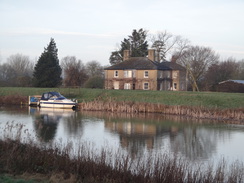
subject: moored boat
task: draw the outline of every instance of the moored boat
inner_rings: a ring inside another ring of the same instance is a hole
[[[45,92],[44,94],[43,92],[41,99],[39,101],[39,105],[40,107],[53,108],[75,108],[77,106],[77,102],[66,98],[58,92]]]

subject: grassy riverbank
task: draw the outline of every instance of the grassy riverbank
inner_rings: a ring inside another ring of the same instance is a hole
[[[47,91],[57,91],[59,92],[68,98],[74,98],[78,99],[80,110],[95,111],[105,111],[121,113],[123,112],[128,113],[158,113],[163,114],[176,115],[201,119],[211,119],[228,122],[229,123],[236,123],[240,124],[244,122],[244,95],[240,93],[224,93],[202,92],[184,92],[162,91],[150,91],[116,90],[91,89],[73,88],[12,88],[7,87],[5,88],[0,88],[0,104],[22,105],[28,103],[28,99],[27,96],[41,94]]]
[[[206,92],[184,92],[162,91],[122,90],[112,90],[94,89],[72,88],[34,88],[12,87],[0,87],[0,96],[19,96],[40,95],[44,92],[49,91],[57,91],[69,98],[76,98],[80,102],[90,102],[95,100],[104,101],[127,102],[150,103],[157,104],[161,104],[173,106],[177,105],[184,106],[202,107],[210,109],[214,108],[221,109],[233,109],[244,108],[244,95],[241,93],[228,93]]]

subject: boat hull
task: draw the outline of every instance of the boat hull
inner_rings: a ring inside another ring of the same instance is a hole
[[[40,100],[39,105],[40,107],[45,108],[70,108],[68,109],[75,108],[77,105],[78,104],[69,100],[63,100],[59,101],[51,100],[46,101],[44,100]]]

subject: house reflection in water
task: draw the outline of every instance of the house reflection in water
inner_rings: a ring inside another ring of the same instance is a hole
[[[159,140],[162,135],[166,133],[171,135],[171,130],[173,130],[172,133],[173,136],[178,131],[176,127],[172,129],[158,128],[159,127],[155,124],[136,123],[134,122],[110,122],[106,121],[105,124],[105,128],[119,135],[120,139],[120,143],[123,148],[125,148],[133,155],[144,152],[144,150],[152,150],[157,143],[154,142],[158,140]]]
[[[132,145],[143,145],[143,142],[147,148],[153,148],[153,145],[154,137],[156,134],[156,126],[154,125],[141,124],[129,122],[118,123],[112,122],[105,122],[105,127],[110,130],[116,132],[120,135],[120,139],[122,147],[128,147]],[[140,142],[135,142],[135,141],[139,141]]]

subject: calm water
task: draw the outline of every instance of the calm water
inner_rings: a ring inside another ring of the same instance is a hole
[[[23,124],[22,133],[22,139],[31,138],[39,142],[46,144],[56,142],[65,144],[70,141],[76,144],[83,142],[89,143],[98,151],[103,147],[114,149],[120,148],[124,151],[134,156],[140,155],[149,151],[159,153],[167,152],[168,153],[175,153],[193,161],[214,161],[219,160],[224,157],[228,161],[240,160],[244,162],[244,149],[243,145],[244,135],[244,125],[215,124],[209,121],[198,121],[182,119],[176,116],[150,115],[117,114],[97,112],[77,112],[72,110],[28,108],[13,108],[0,107],[0,138],[6,136],[13,137],[17,135],[17,127],[11,129],[7,127]]]

